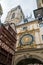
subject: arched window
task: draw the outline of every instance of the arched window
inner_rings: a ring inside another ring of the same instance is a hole
[[[15,13],[13,13],[11,19],[15,18]]]

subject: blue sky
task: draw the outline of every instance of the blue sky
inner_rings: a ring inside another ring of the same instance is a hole
[[[30,16],[31,13],[33,18],[34,18],[33,14],[33,10],[37,8],[36,1],[37,0],[0,0],[0,2],[2,6],[3,10],[2,21],[3,22],[4,22],[8,12],[10,10],[18,5],[20,5],[25,15],[26,16]]]

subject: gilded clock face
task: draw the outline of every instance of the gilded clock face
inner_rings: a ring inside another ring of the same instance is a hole
[[[22,45],[31,44],[32,43],[34,39],[32,35],[29,34],[25,34],[21,36],[23,37],[20,38],[20,44]]]

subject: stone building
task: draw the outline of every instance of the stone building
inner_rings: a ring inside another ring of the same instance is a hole
[[[33,65],[43,65],[43,21],[39,19],[39,18],[32,21],[28,21],[26,17],[26,19],[24,18],[19,22],[17,23],[16,20],[15,22],[13,18],[13,23],[15,23],[16,25],[17,36],[17,40],[15,52],[15,57],[14,55],[13,60],[14,64],[12,65],[30,65],[28,64]],[[7,22],[10,22],[11,24],[12,20],[11,19],[11,23],[10,21]],[[8,16],[10,19],[9,15]],[[22,16],[24,16],[23,14]],[[7,21],[7,19],[5,20]],[[36,13],[35,12],[35,14],[36,14]],[[12,16],[12,15],[11,14],[11,16]],[[8,20],[9,20],[9,19],[8,18]],[[24,20],[23,21],[23,19],[24,19]]]

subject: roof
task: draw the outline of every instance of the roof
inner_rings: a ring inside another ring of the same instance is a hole
[[[20,5],[19,5],[16,7],[11,9],[8,13],[13,11],[17,10],[18,7],[21,11],[23,15],[24,18],[25,16]]]
[[[17,27],[27,24],[38,21],[39,20],[35,19],[34,20],[24,23],[24,22],[21,24],[15,26]]]

